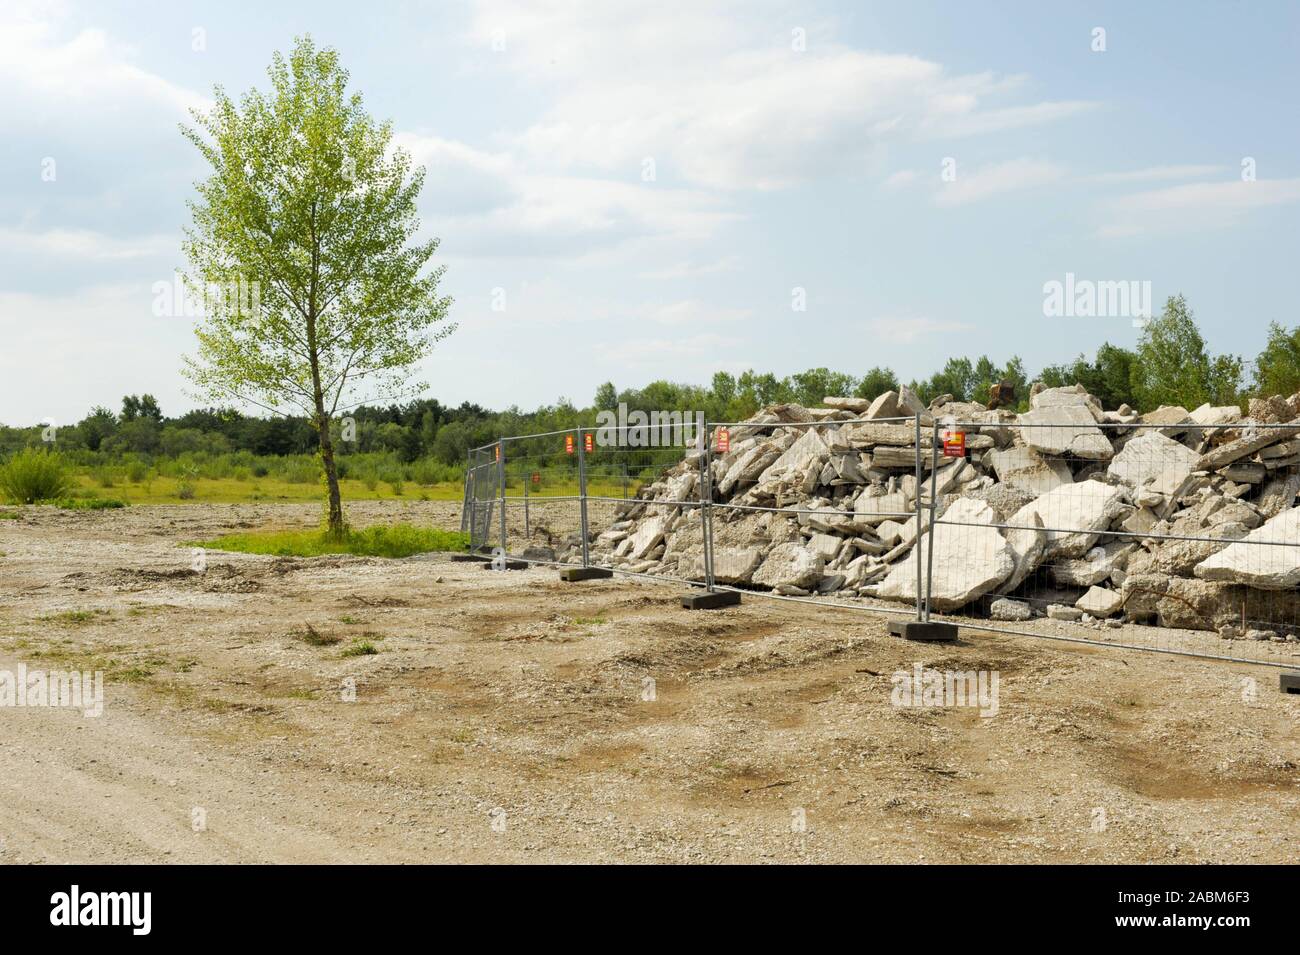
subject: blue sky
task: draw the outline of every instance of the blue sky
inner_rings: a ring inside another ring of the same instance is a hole
[[[169,414],[193,406],[178,370],[194,340],[189,319],[153,315],[153,286],[178,269],[186,200],[204,169],[176,126],[220,84],[233,94],[264,83],[269,57],[303,31],[338,49],[373,114],[393,120],[400,141],[429,172],[421,207],[425,230],[438,237],[457,330],[421,369],[433,398],[498,407],[590,398],[602,380],[630,387],[657,378],[706,383],[716,369],[791,372],[822,365],[854,373],[887,364],[905,378],[927,374],[953,355],[1022,356],[1030,370],[1139,335],[1129,318],[1045,318],[1042,286],[1069,273],[1095,281],[1149,280],[1157,303],[1176,291],[1187,295],[1213,349],[1254,357],[1272,320],[1295,326],[1293,286],[1300,227],[1300,6],[1289,3],[507,3],[16,3],[0,9],[0,422],[76,421],[96,402],[115,406],[123,393],[153,392]],[[807,310],[792,310],[793,289],[805,289]],[[1105,51],[1093,51],[1095,28],[1105,29]]]

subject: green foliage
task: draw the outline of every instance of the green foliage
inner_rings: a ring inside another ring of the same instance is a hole
[[[1182,295],[1169,297],[1161,317],[1148,321],[1144,327],[1132,368],[1132,386],[1139,410],[1150,411],[1162,405],[1178,405],[1191,409],[1207,402],[1220,405],[1237,403],[1240,399],[1242,360],[1233,355],[1210,356],[1192,313]]]
[[[288,59],[277,53],[268,72],[272,91],[249,90],[237,103],[218,87],[210,112],[193,112],[197,127],[182,130],[214,171],[199,187],[184,248],[191,267],[186,283],[196,290],[221,289],[225,294],[205,297],[207,317],[198,330],[198,357],[187,360],[188,374],[201,390],[219,398],[238,396],[276,409],[290,405],[302,411],[317,430],[328,487],[331,529],[342,529],[330,423],[338,408],[351,406],[360,389],[398,394],[406,385],[411,369],[450,328],[434,329],[447,313],[451,300],[436,294],[443,268],[425,271],[439,240],[414,241],[419,228],[416,201],[425,177],[405,151],[392,147],[392,124],[374,122],[357,94],[348,92],[349,76],[333,49],[317,49],[309,37],[298,38]]]
[[[1258,395],[1279,395],[1288,396],[1300,391],[1300,325],[1288,331],[1275,321],[1269,325],[1267,343],[1256,359],[1254,371],[1254,388]]]
[[[62,455],[45,449],[25,448],[0,467],[0,490],[10,502],[20,504],[31,504],[65,496],[72,488],[72,478]]]
[[[253,532],[227,535],[205,542],[196,542],[191,545],[212,549],[267,555],[309,557],[330,554],[346,554],[400,558],[428,552],[446,551],[461,552],[468,550],[468,536],[460,533],[397,523],[347,531],[341,539],[335,539],[324,531],[295,531]]]
[[[1027,392],[1027,376],[1020,358],[1014,355],[1004,366],[998,366],[986,356],[981,356],[975,363],[965,357],[948,359],[943,369],[926,380],[912,382],[911,387],[922,401],[927,404],[941,395],[948,394],[958,401],[974,401],[985,403],[989,400],[989,389],[991,385],[1005,380],[1013,384],[1019,397],[1023,398]]]
[[[1081,353],[1072,363],[1049,366],[1042,371],[1039,378],[1048,387],[1059,387],[1081,384],[1092,394],[1098,398],[1106,409],[1118,409],[1123,403],[1136,408],[1139,403],[1133,389],[1133,365],[1137,358],[1134,352],[1105,342],[1098,350],[1094,359],[1090,362]]]
[[[855,396],[872,400],[889,391],[897,391],[899,386],[897,377],[892,370],[886,367],[877,366],[872,368],[861,378],[853,392]]]

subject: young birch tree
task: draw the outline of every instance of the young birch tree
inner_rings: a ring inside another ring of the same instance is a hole
[[[331,424],[338,412],[356,406],[360,397],[389,398],[427,388],[409,381],[412,369],[455,326],[442,325],[452,301],[437,294],[444,267],[425,269],[439,244],[433,237],[417,241],[416,201],[425,175],[402,150],[391,149],[391,123],[377,123],[363,108],[360,94],[347,92],[348,76],[334,50],[316,48],[309,37],[299,38],[287,60],[277,52],[269,69],[270,91],[250,90],[237,104],[218,86],[212,110],[192,113],[198,128],[181,127],[212,168],[212,176],[198,185],[198,200],[189,202],[193,223],[186,231],[187,287],[205,290],[205,314],[197,326],[198,355],[186,358],[187,374],[207,397],[241,399],[273,411],[296,408],[308,416],[316,430],[327,493],[327,529],[335,537],[346,533]]]

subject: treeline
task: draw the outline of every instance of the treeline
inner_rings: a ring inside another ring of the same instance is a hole
[[[501,436],[565,429],[594,424],[596,412],[626,405],[629,410],[703,412],[709,421],[739,421],[766,405],[785,401],[815,406],[827,395],[853,395],[869,399],[899,386],[898,377],[888,367],[873,367],[860,376],[819,367],[784,377],[749,370],[737,376],[719,371],[708,386],[656,381],[638,389],[618,389],[612,381],[599,386],[591,406],[579,407],[565,400],[527,412],[515,407],[496,412],[468,402],[452,408],[432,399],[355,409],[346,414],[353,420],[346,441],[341,420],[334,423],[340,456],[381,454],[404,464],[422,460],[459,468],[469,448],[486,444]],[[1266,347],[1254,361],[1252,381],[1247,385],[1241,356],[1210,354],[1186,301],[1180,296],[1168,300],[1162,314],[1147,323],[1134,350],[1104,343],[1093,356],[1043,368],[1036,378],[1051,387],[1081,383],[1110,410],[1125,404],[1143,412],[1162,405],[1241,404],[1254,394],[1291,394],[1300,389],[1300,329],[1270,325]],[[304,417],[257,417],[227,408],[199,409],[168,418],[151,395],[124,397],[120,412],[96,406],[82,421],[56,430],[54,445],[84,460],[208,458],[237,452],[260,457],[313,454],[317,444],[312,427]],[[952,359],[930,377],[907,383],[926,403],[945,393],[959,400],[987,401],[990,385],[1004,380],[1014,386],[1021,410],[1026,407],[1030,378],[1018,356],[1000,363],[986,357]],[[25,446],[48,444],[41,425],[26,428],[0,427],[0,454],[8,455]]]

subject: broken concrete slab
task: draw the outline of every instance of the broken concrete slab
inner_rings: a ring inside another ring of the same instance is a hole
[[[1107,473],[1111,478],[1137,488],[1160,481],[1161,486],[1180,485],[1196,467],[1200,454],[1155,429],[1137,434],[1131,438],[1109,463]]]
[[[774,588],[783,584],[804,588],[812,587],[823,576],[824,558],[797,544],[787,543],[778,545],[772,549],[752,577],[753,583]]]
[[[1076,608],[1095,617],[1104,618],[1113,615],[1123,606],[1123,595],[1113,590],[1097,586],[1091,586],[1087,592],[1074,604]]]
[[[1215,553],[1195,567],[1195,576],[1202,580],[1235,583],[1265,590],[1291,590],[1300,585],[1300,508],[1292,508],[1273,517],[1238,541]]]
[[[1073,478],[1068,465],[1058,458],[1047,458],[1028,446],[1017,446],[1001,450],[991,451],[986,459],[1000,482],[1037,494],[1043,494],[1063,484],[1072,483]]]
[[[848,411],[858,415],[868,411],[872,404],[870,400],[864,398],[843,396],[837,397],[823,397],[823,404],[829,408]]]
[[[895,600],[916,600],[918,554],[924,550],[927,566],[932,562],[932,590],[929,595],[932,609],[943,611],[954,610],[993,590],[1009,576],[1015,567],[1014,556],[1007,542],[992,524],[995,516],[988,504],[970,499],[957,499],[945,513],[943,520],[954,522],[937,524],[932,535],[926,534],[927,547],[913,549],[906,560],[895,566],[877,589],[877,597]]]
[[[1067,404],[1062,406],[1029,411],[1017,417],[1022,441],[1035,450],[1048,455],[1066,455],[1087,460],[1108,461],[1115,453],[1110,441],[1097,426],[1091,407],[1080,404]]]
[[[1043,555],[1044,560],[1081,556],[1097,542],[1101,532],[1110,528],[1112,523],[1128,512],[1124,488],[1095,481],[1084,481],[1055,488],[1019,510],[1008,523],[1017,526],[1030,526],[1034,514],[1040,518],[1048,538]]]
[[[1253,454],[1265,447],[1295,437],[1298,431],[1293,427],[1264,427],[1257,425],[1250,425],[1243,429],[1243,435],[1238,439],[1219,446],[1199,457],[1195,470],[1213,471]],[[1300,425],[1300,418],[1290,421],[1290,425]]]

